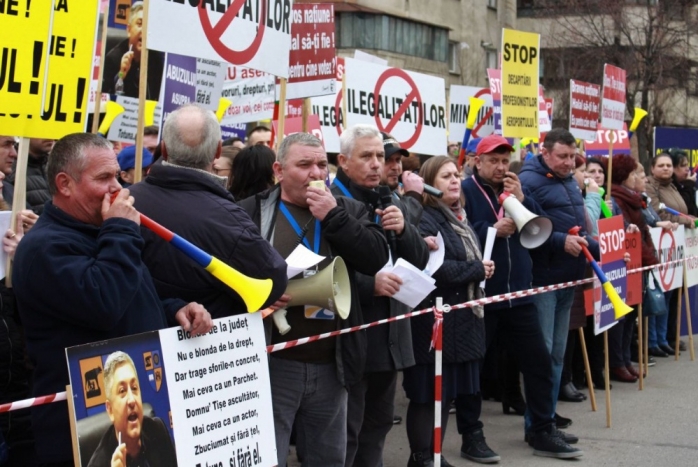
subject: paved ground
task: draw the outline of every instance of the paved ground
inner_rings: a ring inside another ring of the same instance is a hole
[[[563,461],[532,456],[532,450],[523,441],[523,417],[502,415],[501,403],[487,402],[483,404],[483,419],[488,444],[503,458],[499,465],[523,467],[565,465],[583,463],[595,466],[673,466],[698,466],[698,361],[690,362],[689,352],[684,352],[679,362],[669,359],[658,359],[657,365],[651,368],[643,391],[638,391],[638,384],[614,383],[611,393],[612,413],[612,428],[606,428],[605,393],[597,391],[598,412],[592,412],[588,400],[582,403],[558,403],[558,413],[575,421],[567,431],[580,437],[579,447],[586,453],[580,460]],[[404,424],[394,426],[387,439],[384,460],[384,467],[402,467],[406,465],[409,453]],[[456,431],[455,418],[451,415],[443,449],[444,456],[455,466],[472,466],[476,464],[459,457],[460,437]],[[408,404],[400,387],[396,399],[396,412],[404,417]],[[299,466],[294,461],[289,466]]]

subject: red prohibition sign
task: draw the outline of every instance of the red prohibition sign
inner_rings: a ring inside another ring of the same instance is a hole
[[[340,137],[343,131],[340,123],[341,108],[340,103],[342,102],[343,90],[344,89],[340,89],[337,94],[335,101],[335,107],[336,129],[337,133]],[[345,122],[342,123],[346,126]],[[345,117],[347,116],[342,116]]]
[[[228,8],[216,25],[212,25],[203,4],[198,8],[200,21],[205,35],[213,48],[220,56],[228,62],[233,64],[240,65],[250,62],[259,50],[265,32],[266,0],[261,0],[261,9],[260,20],[255,38],[247,49],[240,51],[233,50],[229,48],[221,41],[221,37],[245,3],[245,0],[235,0]]]
[[[670,290],[672,284],[676,273],[676,266],[674,264],[660,268],[660,280],[665,291]],[[667,262],[675,259],[672,254],[675,248],[675,242],[674,235],[670,232],[663,229],[660,235],[659,244],[661,249],[663,246],[663,240],[665,235],[669,236],[671,242],[669,250],[670,252],[669,258],[666,258]],[[669,276],[669,270],[671,270],[671,276]]]
[[[485,124],[492,115],[494,110],[493,106],[485,115],[482,120],[476,123],[476,124],[472,131],[472,138],[479,138],[478,132]],[[482,89],[476,93],[474,97],[479,98],[485,95],[491,95],[491,91],[488,89]]]
[[[418,139],[423,127],[422,102],[417,86],[409,75],[401,69],[391,68],[384,72],[378,79],[374,91],[375,107],[375,117],[376,125],[380,131],[391,133],[401,116],[407,111],[413,100],[416,100],[418,105],[418,120],[415,131],[413,136],[407,140],[398,142],[403,148],[408,149],[412,147]],[[383,125],[377,109],[380,94],[380,90],[385,81],[391,77],[398,77],[404,79],[412,89],[386,126]]]

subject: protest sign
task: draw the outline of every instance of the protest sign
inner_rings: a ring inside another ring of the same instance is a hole
[[[207,335],[193,338],[180,328],[172,328],[74,347],[66,350],[75,410],[75,417],[81,466],[86,466],[93,455],[111,459],[113,449],[96,448],[100,438],[110,441],[107,445],[117,445],[117,438],[129,446],[132,438],[152,440],[145,455],[153,465],[153,456],[161,461],[171,459],[176,454],[176,463],[181,466],[271,466],[277,464],[269,377],[262,317],[258,313],[214,320],[214,327]],[[128,393],[130,409],[124,411],[118,391],[122,388]]]
[[[526,137],[539,138],[539,107],[538,103],[539,85],[540,35],[536,34],[507,29],[503,29],[502,48],[501,82],[502,100],[502,120],[503,136],[508,137]]]
[[[626,252],[630,255],[630,260],[626,265],[627,270],[634,270],[642,267],[642,241],[640,232],[630,233],[626,232],[625,245]],[[627,281],[626,304],[632,306],[642,303],[643,288],[644,286],[642,278],[644,273],[634,273],[627,276]]]
[[[598,220],[599,242],[601,257],[600,265],[602,270],[611,283],[621,299],[625,300],[627,293],[627,272],[624,260],[625,251],[625,228],[622,216],[615,216],[611,218]],[[614,308],[607,294],[603,291],[601,299],[601,306],[594,312],[594,327],[596,336],[617,324]]]
[[[327,152],[340,153],[339,139],[344,125],[342,111],[342,77],[344,73],[344,59],[338,56],[337,61],[336,77],[337,91],[332,95],[311,98],[311,112],[318,117],[323,136],[323,141]]]
[[[302,118],[296,117],[291,118],[287,118],[284,127],[284,138],[292,134],[302,132],[302,124],[303,126]],[[323,142],[323,134],[320,125],[318,115],[309,115],[307,122],[307,132],[315,136]],[[278,135],[278,121],[272,121],[274,134]]]
[[[657,227],[650,230],[653,242],[657,250],[659,262],[664,263],[684,259],[685,243],[685,233],[684,226],[680,225],[678,229],[673,231]],[[680,287],[683,283],[683,262],[677,263],[659,267],[659,268],[652,270],[663,291],[669,291]]]
[[[653,140],[654,144],[654,156],[658,155],[672,148],[679,148],[687,152],[690,167],[694,167],[698,161],[698,129],[694,128],[681,128],[655,127]]]
[[[217,61],[201,59],[173,54],[167,54],[166,58],[165,73],[160,100],[162,104],[162,124],[170,113],[183,105],[193,103],[215,112],[217,109],[221,94],[227,66]]]
[[[109,6],[109,0],[100,0],[100,18],[95,36],[96,37],[92,65],[92,73],[89,90],[87,112],[92,114],[95,110],[95,101],[98,89],[102,89],[99,86],[100,63],[102,54],[102,29],[103,23],[102,19],[104,15],[108,16]],[[110,100],[109,94],[101,93],[101,98],[100,113],[104,113],[106,110],[104,104]]]
[[[600,86],[595,84],[574,80],[570,80],[570,105],[569,130],[576,138],[586,140],[595,140],[597,131],[601,97]],[[608,149],[608,143],[605,148]]]
[[[232,103],[226,111],[220,124],[227,125],[238,123],[246,123],[255,121],[271,119],[274,113],[275,93],[275,79],[273,75],[249,68],[229,65],[227,71],[221,96],[229,99]]]
[[[289,55],[291,43],[292,0],[265,0],[253,2],[244,0],[207,2],[192,1],[150,0],[147,37],[148,48],[195,57],[225,62],[235,65],[245,66],[281,77],[289,78]]]
[[[286,94],[286,99],[293,99],[332,94],[336,91],[336,63],[334,5],[330,4],[301,4],[292,6],[293,21],[291,27],[291,47]],[[277,88],[277,95],[281,94]]]
[[[689,229],[684,231],[685,233],[685,253],[687,259],[685,263],[686,267],[686,276],[687,280],[686,287],[692,287],[698,284],[698,234],[695,229]]]
[[[34,0],[33,2],[7,1],[0,2],[0,29],[3,33],[0,67],[0,126],[5,134],[26,137],[51,138],[59,139],[69,133],[80,132],[85,129],[89,86],[99,4],[98,0],[87,0],[71,3],[69,9],[67,0]]]
[[[107,136],[107,140],[134,144],[135,142],[138,129],[138,99],[122,96],[116,96],[115,102],[124,107],[124,112],[117,116],[110,127]],[[153,123],[161,122],[162,107],[158,104],[155,108],[153,116]]]
[[[492,98],[494,123],[493,121],[493,134],[502,135],[502,124],[501,101],[501,70],[497,69],[487,69],[487,72],[490,85],[490,90]]]
[[[467,118],[470,107],[470,98],[473,97],[484,100],[485,104],[479,109],[477,120],[471,134],[471,138],[480,138],[492,134],[494,130],[494,113],[491,90],[487,88],[482,88],[469,86],[451,85],[449,95],[449,131],[451,140],[455,140],[461,137],[465,131]]]
[[[612,141],[613,145],[613,151],[614,155],[621,154],[631,154],[630,142],[628,136],[627,127],[624,123],[621,130],[611,130],[602,128],[601,124],[597,124],[597,129],[594,140],[585,141],[585,152],[587,156],[608,156],[609,152],[609,146]]]
[[[547,103],[543,93],[543,86],[539,86],[538,109],[538,116],[539,122],[538,124],[540,133],[546,133],[552,129],[550,114],[548,110],[548,103]]]
[[[554,103],[554,99],[552,98],[545,98],[546,109],[548,114],[551,126],[552,126],[553,120]]]
[[[444,79],[395,68],[390,68],[345,57],[347,113],[348,125],[362,123],[376,125],[380,131],[392,134],[404,149],[421,154],[432,155],[442,154],[447,143]]]
[[[608,129],[619,130],[623,129],[625,113],[626,93],[626,72],[622,69],[605,63],[604,67],[603,88],[601,107],[601,124],[603,128]]]
[[[240,138],[244,142],[246,138],[246,123],[235,123],[237,124],[223,125],[221,127],[221,131],[222,139],[224,140],[235,137]]]

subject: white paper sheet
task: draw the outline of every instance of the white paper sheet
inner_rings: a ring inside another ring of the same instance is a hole
[[[287,276],[289,279],[305,270],[314,266],[321,262],[326,257],[318,255],[311,251],[302,244],[299,244],[290,255],[286,258],[287,268]]]
[[[413,308],[419,305],[423,299],[429,295],[429,293],[435,289],[435,280],[405,260],[400,257],[391,272],[399,277],[403,283],[400,287],[400,289],[392,298],[404,303]]]
[[[432,276],[442,265],[444,260],[445,252],[445,247],[443,238],[440,232],[437,232],[436,242],[438,246],[438,250],[430,251],[428,263],[423,272],[429,276]]]
[[[489,227],[488,229],[485,247],[483,255],[483,261],[487,261],[491,259],[491,256],[494,243],[496,237],[497,229],[493,227]],[[480,283],[480,287],[484,289],[485,287],[486,280],[484,280]]]

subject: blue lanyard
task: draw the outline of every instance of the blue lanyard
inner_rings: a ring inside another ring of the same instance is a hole
[[[283,214],[291,226],[299,237],[302,235],[302,231],[299,225],[296,221],[293,216],[283,202],[284,201],[280,201],[280,209]],[[321,229],[320,221],[316,218],[315,223],[314,243],[313,248],[314,253],[319,254],[320,243]],[[309,249],[311,249],[310,245],[305,235],[302,239],[303,244]]]
[[[352,194],[349,191],[344,185],[338,178],[335,178],[334,182],[337,187],[341,190],[344,195],[345,196],[349,198],[353,198]]]

